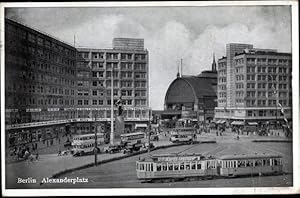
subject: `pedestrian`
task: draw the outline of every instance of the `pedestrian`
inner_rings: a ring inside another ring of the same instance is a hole
[[[61,150],[58,151],[58,156],[61,156]]]
[[[24,157],[25,161],[26,160],[28,159],[30,154],[28,150],[26,148],[26,150],[23,157]]]
[[[37,151],[37,143],[35,143],[35,148]]]
[[[33,162],[34,158],[32,154],[30,154],[29,157],[29,161],[32,162]]]
[[[36,160],[40,159],[39,158],[39,153],[37,152],[36,156]]]

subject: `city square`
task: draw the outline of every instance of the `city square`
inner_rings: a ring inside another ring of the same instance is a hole
[[[296,100],[295,84],[298,70],[294,68],[297,62],[292,46],[291,5],[239,6],[211,6],[105,7],[4,7],[5,15],[3,22],[5,29],[4,74],[4,105],[2,135],[5,160],[5,189],[11,190],[22,189],[110,189],[118,188],[129,189],[200,188],[254,188],[270,188],[293,187],[297,184],[295,170],[298,130]],[[52,13],[56,15],[45,19],[45,13]],[[235,13],[240,13],[241,17],[236,17]]]

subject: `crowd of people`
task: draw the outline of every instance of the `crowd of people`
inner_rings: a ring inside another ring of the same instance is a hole
[[[13,150],[12,150],[10,155],[12,156],[16,156],[16,160],[18,161],[23,160],[27,160],[31,161],[38,160],[39,156],[38,152],[36,152],[35,157],[33,154],[34,151],[37,150],[37,143],[32,143],[32,148],[30,149],[31,148],[27,145],[28,146],[22,145],[17,147],[16,145]]]

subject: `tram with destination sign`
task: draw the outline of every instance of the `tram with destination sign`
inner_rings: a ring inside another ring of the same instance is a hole
[[[218,158],[210,156],[207,157],[200,154],[167,154],[153,155],[149,158],[136,161],[136,168],[137,178],[142,181],[146,181],[150,182],[155,181],[176,181],[176,180],[201,178],[201,179],[225,177],[248,176],[278,174],[282,174],[282,156],[261,154],[249,155],[229,155]]]

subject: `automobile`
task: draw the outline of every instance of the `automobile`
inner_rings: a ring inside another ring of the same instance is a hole
[[[158,141],[159,140],[159,136],[156,134],[154,134],[150,136],[150,140],[153,141]]]
[[[138,144],[128,144],[123,148],[123,152],[124,154],[127,153],[132,153],[136,151],[140,151],[144,146],[145,145],[140,143]]]
[[[65,150],[61,152],[61,155],[72,155],[74,151],[72,150]]]
[[[192,142],[193,140],[191,136],[185,135],[172,135],[170,139],[170,141],[174,143],[187,142]]]
[[[70,141],[68,141],[64,143],[64,147],[71,147],[72,145]]]
[[[150,149],[155,147],[153,143],[151,141],[150,144]],[[144,146],[144,148],[148,149],[148,147],[149,143],[145,143]]]
[[[120,145],[109,145],[108,147],[104,148],[105,153],[116,153],[121,151],[122,150],[122,146]]]
[[[94,154],[94,149],[90,150],[89,148],[89,150],[83,149],[75,149],[77,150],[72,150],[72,152],[73,156],[78,157],[76,156],[81,156],[90,155]],[[97,148],[97,153],[99,153],[100,155],[101,151],[100,148]]]

